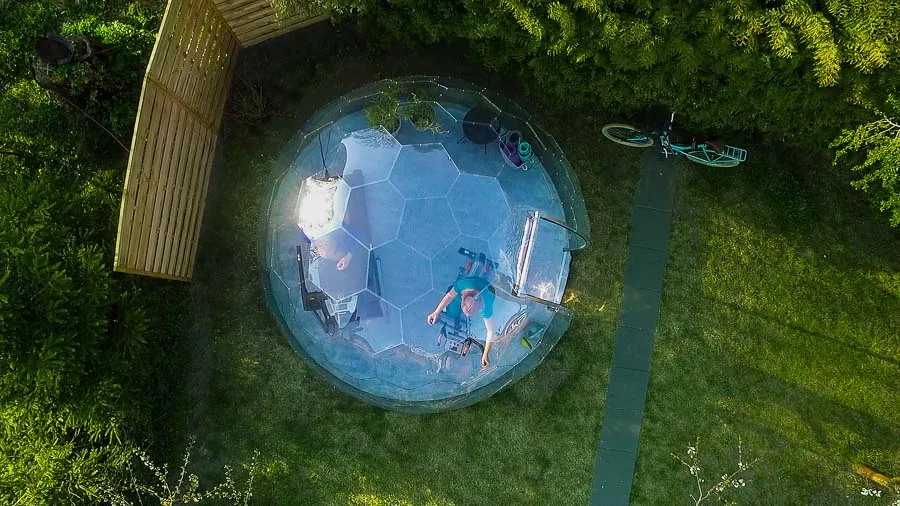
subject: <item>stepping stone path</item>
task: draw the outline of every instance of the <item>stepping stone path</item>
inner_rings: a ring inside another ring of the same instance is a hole
[[[613,359],[591,493],[590,504],[608,506],[629,504],[642,420],[648,386],[654,336],[658,319],[672,215],[677,167],[673,158],[661,161],[658,150],[648,149],[642,159],[640,177],[634,203],[628,255],[625,271],[623,300],[620,315],[620,326],[616,333]]]

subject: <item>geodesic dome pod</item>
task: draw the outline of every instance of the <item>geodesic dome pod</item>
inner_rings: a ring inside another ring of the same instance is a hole
[[[433,412],[464,406],[488,396],[533,370],[567,329],[572,312],[561,303],[573,250],[583,247],[589,238],[589,225],[577,181],[556,142],[533,123],[526,111],[497,95],[454,79],[417,76],[368,84],[328,104],[314,115],[283,151],[267,190],[260,237],[263,280],[270,308],[296,350],[338,387],[366,401],[384,407],[416,412]],[[374,124],[379,106],[383,124]],[[481,365],[486,346],[489,365]]]

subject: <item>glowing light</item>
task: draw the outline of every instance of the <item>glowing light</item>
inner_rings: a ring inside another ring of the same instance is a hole
[[[337,228],[343,218],[347,197],[349,193],[339,177],[330,177],[326,178],[314,176],[303,181],[298,198],[297,211],[297,224],[309,238],[316,238]]]

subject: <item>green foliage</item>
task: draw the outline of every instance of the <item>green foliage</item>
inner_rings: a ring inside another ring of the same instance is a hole
[[[433,102],[421,99],[417,94],[411,93],[410,98],[410,102],[403,107],[402,113],[404,117],[410,120],[414,127],[420,130],[440,131],[440,125],[436,118],[436,114]]]
[[[39,180],[20,173],[5,175],[0,182],[0,260],[0,376],[0,418],[6,436],[0,446],[0,480],[8,485],[0,496],[9,499],[24,497],[27,504],[61,503],[77,497],[85,498],[96,492],[96,481],[106,467],[123,464],[123,423],[136,415],[124,398],[123,379],[130,371],[132,359],[144,340],[141,309],[128,307],[134,301],[113,279],[101,245],[81,239],[91,232],[80,230],[79,216],[85,212],[81,188],[62,177],[45,176]],[[117,313],[119,321],[113,326],[109,315]]]
[[[388,86],[378,94],[370,105],[365,108],[364,115],[372,128],[382,127],[389,132],[394,132],[399,128],[402,117],[402,113],[399,100],[399,89],[395,86]]]
[[[581,1],[577,2],[504,0],[498,3],[407,0],[386,5],[374,0],[331,0],[325,3],[336,13],[361,14],[383,34],[402,40],[467,39],[492,68],[520,69],[524,79],[569,105],[590,103],[612,112],[636,111],[653,102],[665,102],[698,125],[723,130],[759,130],[795,140],[806,140],[811,134],[821,143],[839,130],[838,126],[848,113],[848,102],[870,99],[881,78],[896,70],[900,44],[895,37],[900,30],[899,5],[889,1],[868,2],[848,8],[831,1],[825,9],[799,1],[776,5],[765,2],[727,1],[667,4]],[[798,125],[796,117],[810,118]]]
[[[94,15],[84,17],[74,22],[65,23],[61,29],[62,34],[83,34],[92,36],[102,41],[105,52],[98,58],[64,67],[62,71],[69,81],[73,94],[85,100],[88,114],[104,119],[103,124],[120,138],[127,139],[131,134],[136,107],[141,89],[140,82],[156,36],[155,24],[148,15],[139,11],[130,10],[122,19],[106,20]]]
[[[58,77],[66,82],[65,86],[88,114],[112,131],[118,138],[127,140],[130,136],[141,87],[141,79],[146,62],[150,55],[164,4],[161,0],[130,1],[126,0],[104,0],[88,2],[77,2],[72,5],[25,0],[14,2],[0,2],[0,72],[0,95],[6,95],[10,88],[19,90],[18,100],[33,104],[41,103],[45,113],[36,117],[29,114],[31,121],[29,138],[32,134],[71,137],[73,133],[88,132],[88,135],[76,135],[77,142],[85,143],[84,149],[95,149],[109,145],[109,140],[92,132],[96,126],[57,97],[49,96],[34,83],[31,65],[36,38],[52,30],[64,34],[85,34],[102,42],[104,49],[96,58],[58,68]],[[21,97],[22,88],[33,88],[28,97]],[[67,112],[63,116],[58,109]],[[21,108],[14,112],[21,114]]]
[[[467,40],[489,68],[518,76],[533,93],[551,96],[557,103],[574,108],[590,106],[607,115],[622,117],[643,111],[649,104],[662,103],[679,112],[680,124],[695,133],[760,134],[820,152],[846,127],[867,121],[866,107],[880,102],[900,81],[900,3],[893,0],[868,0],[859,2],[791,0],[783,3],[760,0],[712,0],[701,2],[510,0],[487,2],[476,0],[402,0],[386,3],[376,0],[325,0],[325,5],[335,14],[357,16],[380,37],[403,41]]]
[[[145,437],[150,425],[144,385],[137,382],[149,376],[137,366],[147,355],[148,312],[135,282],[112,275],[111,264],[125,160],[117,146],[82,114],[41,87],[33,79],[30,59],[36,38],[50,30],[66,33],[84,33],[102,40],[107,50],[97,60],[61,68],[60,81],[90,115],[126,140],[130,136],[144,63],[149,56],[161,12],[161,1],[100,0],[95,2],[0,2],[0,425],[4,435],[0,442],[0,504],[96,504],[103,476],[124,467],[131,453],[131,441]]]
[[[103,488],[103,496],[113,506],[133,506],[132,496],[138,500],[137,504],[143,504],[143,499],[153,499],[163,506],[171,506],[179,504],[205,503],[209,500],[225,501],[236,506],[247,506],[252,496],[253,481],[261,472],[258,461],[260,452],[255,452],[250,462],[242,465],[247,474],[246,480],[241,486],[236,482],[232,468],[228,465],[224,466],[225,480],[206,491],[200,491],[200,481],[197,475],[187,473],[195,440],[191,437],[176,477],[170,475],[167,463],[161,466],[154,463],[144,451],[135,449],[128,466],[128,471],[119,476],[111,477]],[[142,466],[135,466],[135,460],[140,461]]]
[[[281,20],[295,16],[301,16],[304,18],[309,18],[323,14],[326,12],[317,2],[306,0],[269,0],[270,5],[276,13],[276,17]]]
[[[843,157],[847,156],[856,161],[853,170],[861,173],[861,177],[852,183],[854,187],[868,192],[879,206],[880,210],[889,214],[891,226],[900,226],[900,100],[891,94],[886,101],[886,113],[876,109],[874,113],[880,118],[852,129],[846,129],[835,141],[832,146],[838,148],[834,161],[835,165]]]
[[[19,399],[15,401],[5,400],[0,406],[0,419],[5,435],[0,440],[0,480],[4,485],[0,490],[0,502],[5,504],[56,504],[81,503],[92,497],[97,497],[103,474],[124,464],[128,455],[127,446],[102,439],[96,439],[81,430],[86,429],[115,430],[116,419],[101,420],[98,413],[86,413],[84,407],[71,404],[62,405],[48,400]],[[99,397],[94,406],[109,402],[117,393],[104,390],[114,389],[114,384],[99,385],[93,393]]]

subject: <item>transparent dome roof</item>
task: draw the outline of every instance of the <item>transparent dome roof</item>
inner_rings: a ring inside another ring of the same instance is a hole
[[[461,81],[429,76],[376,82],[335,100],[317,113],[283,151],[268,191],[262,224],[263,280],[269,305],[297,351],[340,388],[368,402],[388,408],[419,412],[433,412],[469,405],[492,394],[534,369],[568,327],[572,312],[561,304],[572,250],[583,248],[589,236],[589,225],[577,181],[555,140],[536,127],[518,106]]]

